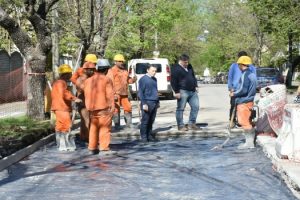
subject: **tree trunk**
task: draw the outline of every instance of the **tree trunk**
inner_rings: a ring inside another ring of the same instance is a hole
[[[40,56],[44,54],[40,52],[38,53],[40,53],[38,57],[39,58],[30,56],[32,55],[36,55],[36,52],[28,52],[26,59],[28,64],[27,73],[28,81],[27,83],[28,97],[27,114],[30,118],[39,120],[43,120],[44,118],[44,99],[45,79],[45,72],[46,60],[46,56]]]

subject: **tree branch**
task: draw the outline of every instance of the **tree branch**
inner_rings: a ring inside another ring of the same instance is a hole
[[[27,33],[22,30],[17,21],[10,17],[9,16],[4,10],[1,6],[0,8],[0,26],[7,30],[11,38],[16,45],[22,53],[23,55],[27,55],[26,54],[31,47],[32,49],[33,44],[31,39]]]

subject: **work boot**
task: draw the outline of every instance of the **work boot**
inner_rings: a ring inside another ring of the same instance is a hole
[[[189,130],[194,130],[197,131],[195,130],[200,130],[202,129],[195,124],[189,124],[188,127]]]
[[[67,151],[74,151],[76,150],[75,139],[75,135],[71,133],[66,133],[68,134],[65,134],[66,141],[66,145]]]
[[[99,152],[99,149],[95,149],[93,150],[89,150],[88,154],[91,155],[95,155],[99,154],[100,150]]]
[[[61,134],[60,132],[56,132],[55,135],[57,148],[59,148],[60,144],[60,140]]]
[[[60,133],[59,138],[59,140],[57,144],[58,144],[58,150],[61,151],[67,151],[66,137],[66,133]]]
[[[178,129],[178,131],[188,131],[188,128],[185,126],[179,126]]]
[[[253,128],[249,130],[244,130],[245,142],[244,144],[240,144],[238,147],[238,149],[248,149],[255,148],[254,142],[255,134],[255,129]]]
[[[125,113],[124,115],[126,124],[126,128],[131,128],[132,126],[132,113]]]
[[[115,130],[120,130],[121,129],[120,124],[120,115],[121,114],[117,113],[113,115],[114,126]]]

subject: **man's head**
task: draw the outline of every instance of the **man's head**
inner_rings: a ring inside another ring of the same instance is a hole
[[[250,57],[246,56],[242,56],[237,60],[237,64],[238,64],[240,69],[243,71],[247,69],[250,64],[252,64],[252,61]]]
[[[115,65],[119,67],[120,68],[124,68],[124,64],[125,60],[124,56],[121,54],[116,54],[114,57],[114,59]]]
[[[179,58],[179,64],[184,67],[186,68],[188,66],[189,62],[189,56],[186,54],[182,54]]]
[[[59,72],[60,78],[61,78],[65,80],[69,80],[71,78],[72,74],[72,68],[67,64],[63,64],[61,65],[60,65],[58,69],[58,74]]]
[[[97,62],[96,67],[98,72],[101,73],[106,74],[109,68],[110,68],[110,64],[108,60],[106,59],[99,59]]]
[[[91,77],[94,73],[96,69],[95,66],[95,64],[90,62],[86,62],[86,64],[85,62],[83,66],[84,72],[88,77]]]
[[[147,68],[147,72],[149,76],[154,77],[156,73],[157,69],[156,67],[152,65],[148,65]]]
[[[240,58],[242,56],[248,56],[247,52],[243,51],[240,51],[238,54],[238,58]]]

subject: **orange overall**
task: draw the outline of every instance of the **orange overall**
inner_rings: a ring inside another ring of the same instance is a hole
[[[129,78],[129,74],[126,69],[122,69],[115,65],[116,66],[114,66],[108,70],[107,76],[112,80],[113,84],[115,99],[115,112],[113,113],[120,113],[120,107],[122,106],[124,110],[125,113],[130,113],[132,112],[132,108],[131,104],[128,99],[128,84],[130,84],[134,83],[134,81],[130,76]]]
[[[89,139],[89,128],[90,122],[89,113],[85,106],[85,99],[83,91],[78,86],[82,84],[84,84],[83,83],[87,77],[85,76],[83,67],[79,68],[78,68],[71,78],[72,83],[76,86],[77,94],[76,94],[78,98],[82,100],[82,102],[78,104],[77,103],[77,108],[80,115],[81,120],[80,125],[80,139],[84,141],[88,141]],[[89,64],[94,64],[89,62],[85,62],[83,66]]]
[[[72,109],[71,105],[71,101],[76,99],[76,98],[68,89],[67,91],[67,86],[66,81],[59,79],[54,82],[52,87],[51,98],[52,100],[51,109],[56,115],[56,120],[55,131],[57,132],[68,133],[71,127],[71,120],[70,113]]]
[[[251,111],[253,107],[254,103],[252,102],[249,102],[247,103],[238,104],[237,107],[237,114],[238,122],[242,127],[244,129],[248,130],[252,129],[252,124],[250,122]]]
[[[110,138],[112,118],[114,107],[114,100],[113,85],[111,80],[103,74],[96,72],[93,76],[85,80],[83,88],[85,96],[85,101],[86,107],[90,113],[90,122],[89,141],[88,150],[94,150],[98,149],[102,150],[109,150]]]

